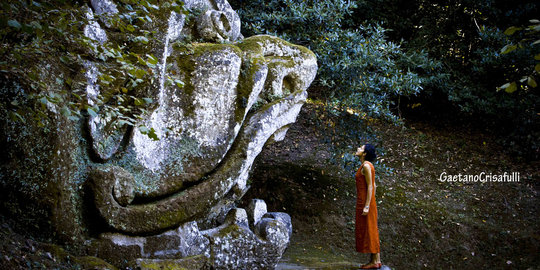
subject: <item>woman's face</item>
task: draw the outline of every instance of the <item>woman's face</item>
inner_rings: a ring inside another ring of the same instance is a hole
[[[359,156],[360,157],[364,155],[365,153],[364,154],[365,145],[360,146],[362,147],[357,148],[357,150],[355,154],[355,156]]]

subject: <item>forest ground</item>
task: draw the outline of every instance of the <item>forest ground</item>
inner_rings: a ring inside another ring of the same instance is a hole
[[[261,198],[267,202],[269,211],[282,211],[291,214],[294,230],[290,245],[277,269],[356,269],[368,260],[368,256],[354,252],[355,183],[352,170],[347,171],[337,163],[331,149],[341,148],[352,153],[365,141],[352,140],[339,135],[349,133],[352,126],[365,130],[357,138],[375,141],[380,151],[379,162],[376,166],[377,196],[382,262],[394,269],[540,269],[540,248],[539,198],[539,162],[523,160],[509,156],[494,136],[473,123],[436,119],[426,120],[405,120],[403,127],[375,120],[360,120],[350,112],[335,117],[328,113],[322,104],[308,102],[283,141],[268,145],[258,157],[252,175],[252,188],[244,198],[246,204],[251,198]],[[478,175],[483,172],[487,174],[520,173],[520,183],[482,183],[442,182],[438,180],[443,172],[450,174]]]

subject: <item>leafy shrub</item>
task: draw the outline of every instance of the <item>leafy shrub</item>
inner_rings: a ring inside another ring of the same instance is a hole
[[[355,25],[351,19],[356,6],[355,1],[337,0],[313,1],[286,0],[259,1],[230,1],[241,17],[243,30],[249,35],[258,34],[270,34],[277,35],[294,43],[309,47],[318,56],[319,70],[315,84],[322,86],[331,92],[327,95],[333,106],[346,107],[361,111],[373,116],[394,121],[399,120],[391,111],[396,98],[403,95],[413,95],[421,92],[423,83],[432,80],[433,71],[439,67],[437,63],[430,60],[424,52],[407,53],[397,44],[386,40],[385,36],[386,30],[378,25]]]
[[[19,0],[1,2],[0,21],[1,55],[0,71],[4,76],[0,78],[0,83],[8,87],[14,83],[23,87],[12,87],[11,97],[3,97],[0,109],[5,110],[13,120],[23,120],[22,114],[29,114],[43,126],[48,106],[60,105],[60,113],[73,120],[80,119],[82,111],[94,116],[101,110],[105,119],[112,119],[122,124],[135,125],[140,115],[144,114],[152,100],[148,97],[158,73],[158,58],[148,52],[157,46],[163,46],[161,35],[157,30],[165,27],[157,24],[167,20],[158,16],[167,16],[172,11],[186,13],[180,0],[161,1],[151,0],[125,0],[117,1],[118,13],[89,16],[87,3],[80,1],[53,0],[49,1],[29,1]],[[94,102],[89,102],[86,93],[87,80],[81,80],[80,75],[89,69],[87,62],[95,62],[100,75],[97,79],[100,89],[100,94]],[[94,21],[108,22],[102,24],[111,33],[107,41],[101,43],[85,36],[83,29]],[[40,70],[38,63],[48,63],[62,72]],[[52,78],[44,78],[45,72],[50,72]],[[182,83],[169,77],[169,83]],[[57,84],[53,87],[47,83],[51,80]]]

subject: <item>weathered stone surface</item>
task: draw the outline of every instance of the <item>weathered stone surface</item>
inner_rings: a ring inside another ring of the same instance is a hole
[[[226,219],[226,223],[216,228],[202,232],[210,241],[211,255],[210,260],[214,269],[274,269],[282,255],[289,242],[289,236],[287,229],[288,224],[284,224],[281,220],[268,218],[264,218],[255,226],[260,226],[260,231],[264,232],[264,236],[257,235],[250,230],[246,223],[248,221],[244,217],[245,211],[237,209],[230,212]]]
[[[250,203],[247,208],[247,212],[249,219],[249,223],[252,227],[253,226],[258,223],[263,216],[267,213],[267,206],[264,200],[258,199],[253,199]]]
[[[141,267],[150,267],[150,265],[158,265],[170,267],[175,265],[179,267],[187,262],[191,263],[192,258],[197,258],[195,265],[202,268],[189,268],[194,269],[206,268],[211,265],[215,269],[273,269],[281,257],[289,242],[290,236],[288,229],[291,225],[290,218],[279,217],[281,213],[274,213],[263,218],[254,226],[258,229],[254,232],[249,229],[248,222],[248,215],[244,209],[235,208],[230,211],[225,219],[225,223],[215,228],[203,231],[199,230],[196,222],[189,222],[184,224],[176,229],[152,236],[142,237],[128,236],[116,233],[103,233],[98,240],[93,240],[89,247],[89,254],[103,258],[122,267],[134,265]],[[263,200],[259,200],[258,205],[265,204]],[[270,218],[274,215],[278,218]]]
[[[101,234],[100,238],[92,241],[89,248],[89,253],[106,259],[118,265],[129,265],[139,258],[170,259],[186,258],[188,257],[199,256],[210,257],[209,241],[199,230],[196,222],[188,222],[177,228],[157,235],[142,237],[131,236],[115,233],[105,233]]]
[[[89,253],[104,258],[119,266],[131,264],[139,258],[171,260],[203,255],[214,268],[273,268],[289,241],[291,229],[290,218],[282,214],[268,213],[263,201],[255,202],[248,212],[235,208],[235,203],[248,190],[247,181],[252,164],[268,140],[284,138],[288,125],[294,122],[307,97],[306,89],[316,75],[317,65],[315,55],[305,48],[265,35],[242,39],[238,16],[226,1],[186,0],[186,7],[206,9],[197,20],[200,24],[186,23],[185,15],[173,13],[162,15],[149,25],[159,41],[152,41],[145,48],[159,59],[153,80],[142,84],[139,91],[155,101],[135,126],[121,125],[103,109],[100,96],[107,92],[98,85],[98,78],[115,67],[114,60],[87,60],[73,80],[85,93],[83,99],[91,106],[98,106],[100,110],[83,112],[84,118],[77,122],[68,119],[62,112],[67,105],[48,102],[24,105],[30,107],[45,106],[47,118],[45,128],[34,123],[32,114],[23,114],[26,125],[2,117],[0,139],[7,153],[0,167],[1,187],[8,191],[7,200],[22,202],[30,207],[29,218],[37,217],[50,226],[51,235],[58,235],[63,241],[80,243],[89,239]],[[92,0],[84,33],[97,46],[106,42],[117,43],[123,42],[121,33],[108,24],[106,14],[118,13],[118,8],[112,0]],[[35,64],[40,78],[48,88],[43,92],[68,101],[70,90],[58,82],[66,79],[74,70],[62,70],[62,65],[50,60]],[[26,101],[24,91],[15,83],[1,86],[1,92],[23,105]],[[182,44],[185,34],[197,33],[209,41],[231,41],[224,44],[196,43]],[[138,130],[140,124],[153,129],[160,140],[153,140]],[[184,87],[164,83],[171,76],[184,81]],[[92,239],[92,235],[101,235],[99,239]]]
[[[287,225],[287,230],[289,237],[292,235],[292,223],[290,215],[286,213],[282,212],[269,212],[265,214],[264,213],[263,219],[266,218],[278,220]]]
[[[306,74],[307,78],[299,77],[294,82],[295,90],[290,94],[282,98],[276,98],[256,112],[247,117],[248,108],[239,105],[236,87],[240,61],[240,51],[232,45],[201,45],[184,61],[193,62],[192,71],[185,73],[188,86],[181,90],[173,86],[162,91],[170,91],[160,95],[169,99],[160,98],[160,105],[145,124],[155,129],[160,141],[154,141],[146,136],[135,131],[131,148],[137,159],[127,155],[114,164],[130,163],[131,172],[134,176],[135,196],[160,196],[180,190],[185,183],[198,180],[208,172],[214,170],[213,174],[207,175],[205,181],[184,191],[177,195],[172,195],[155,203],[123,207],[117,203],[111,201],[95,202],[105,208],[98,208],[110,225],[119,230],[134,233],[148,232],[165,229],[194,218],[199,215],[206,213],[232,188],[239,194],[246,190],[246,182],[252,163],[268,139],[276,132],[294,121],[307,96],[305,89],[309,80],[313,79],[316,66],[315,58],[304,50],[280,40],[267,36],[259,36],[244,40],[239,46],[246,49],[245,55],[256,57],[264,62],[274,63],[277,56],[266,62],[264,55],[270,55],[277,50],[271,46],[280,46],[279,52],[284,58],[280,65],[288,61],[291,66],[297,65],[298,69],[285,69],[292,74]],[[269,88],[265,89],[255,88],[249,91],[275,91],[276,84],[267,84]],[[256,96],[248,92],[248,104],[252,103]],[[256,78],[251,78],[255,86],[262,87],[262,83],[257,83]],[[191,89],[190,95],[181,94],[186,88]],[[107,190],[111,188],[100,184],[96,188]],[[166,129],[166,125],[172,125],[173,129]],[[277,77],[282,78],[289,76],[283,74]],[[229,159],[222,160],[226,153]],[[300,60],[302,55],[305,59],[305,63]],[[233,142],[237,145],[232,149]],[[255,76],[260,73],[252,72]],[[262,46],[269,46],[268,50]],[[210,111],[204,109],[211,107]]]
[[[185,6],[190,9],[203,11],[201,15],[197,19],[197,31],[200,37],[207,41],[235,41],[242,38],[240,31],[240,19],[238,15],[226,0],[216,0],[212,1],[208,0],[185,0]]]

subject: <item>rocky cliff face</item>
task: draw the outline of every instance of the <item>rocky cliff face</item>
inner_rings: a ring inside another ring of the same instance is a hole
[[[3,118],[1,140],[7,149],[0,171],[2,187],[12,192],[3,202],[12,213],[24,205],[32,212],[28,214],[58,238],[85,247],[88,253],[105,258],[119,266],[136,265],[145,268],[155,264],[186,263],[199,268],[272,268],[288,244],[291,230],[290,218],[284,213],[266,213],[265,202],[255,201],[248,211],[235,208],[235,203],[250,188],[247,184],[252,163],[268,140],[279,140],[284,137],[288,126],[294,122],[307,96],[306,90],[317,73],[316,57],[307,49],[271,36],[241,37],[239,17],[226,0],[185,0],[185,7],[199,15],[193,18],[174,12],[161,16],[162,20],[151,24],[159,39],[148,47],[148,54],[156,56],[156,70],[150,82],[141,86],[154,102],[134,123],[122,122],[102,109],[77,121],[68,119],[56,103],[47,107],[48,123],[42,128],[29,119],[20,123]],[[84,30],[85,36],[96,45],[123,39],[114,31],[108,18],[120,10],[111,0],[92,0],[87,12],[88,23]],[[77,76],[84,86],[86,102],[91,106],[112,106],[98,103],[100,97],[106,93],[96,81],[114,67],[109,61],[86,60]],[[49,88],[45,91],[62,93],[54,85],[55,79],[68,76],[53,60],[35,64]],[[24,92],[16,82],[5,83],[2,92],[6,95]],[[173,76],[180,79],[184,84],[166,83]],[[187,37],[196,37],[200,42],[190,42]]]

